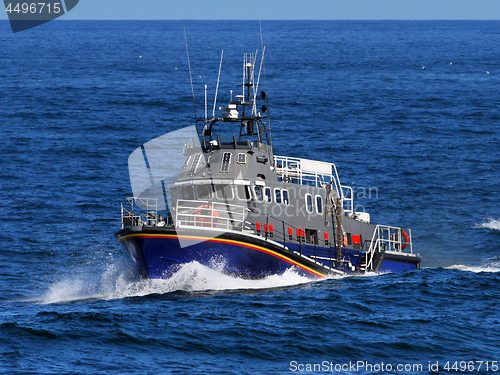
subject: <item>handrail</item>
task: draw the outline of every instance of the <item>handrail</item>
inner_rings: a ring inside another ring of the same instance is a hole
[[[337,173],[337,181],[331,170],[329,173],[325,173],[313,170],[309,170],[303,167],[301,163],[303,159],[290,157],[278,156],[274,156],[277,174],[283,176],[288,180],[296,178],[301,185],[307,185],[313,183],[315,187],[320,187],[330,183],[334,181],[337,187],[338,176]],[[336,170],[335,165],[330,163],[322,163],[328,165]]]
[[[382,252],[387,252],[387,251],[400,253],[413,254],[412,240],[411,229],[405,228],[381,225],[377,225],[373,233],[366,256],[366,269],[372,269],[374,255],[377,251]],[[405,232],[408,237],[408,241],[403,241],[403,239]],[[409,248],[409,250],[405,249]]]
[[[250,211],[248,208],[242,206],[212,201],[190,200],[184,200],[180,199],[176,201],[175,221],[176,227],[188,226],[203,227],[207,227],[230,230],[237,230],[242,231],[244,228],[246,213]]]
[[[298,244],[300,256],[303,254],[302,247],[307,246],[314,247],[314,255],[310,256],[316,261],[328,259],[330,262],[330,268],[335,268],[336,260],[332,255],[336,252],[331,246],[335,247],[334,241],[323,239],[323,232],[319,230],[316,231],[316,235],[308,240],[303,235],[304,228],[297,227],[271,215],[266,215],[266,220],[262,224],[261,230],[257,230],[257,223],[252,223],[246,220],[246,214],[252,210],[245,207],[241,206],[205,200],[186,200],[178,199],[175,212],[175,226],[180,228],[185,227],[204,227],[220,229],[241,231],[249,230],[267,240],[282,242],[284,248],[287,249],[287,242]],[[287,228],[292,228],[292,240],[290,240]],[[302,231],[298,239],[296,236],[296,229]]]
[[[144,225],[153,226],[157,225],[158,221],[158,199],[156,198],[129,197],[125,198],[128,204],[124,207],[123,201],[121,204],[121,225],[122,229],[128,226],[138,226],[139,224]],[[138,208],[146,211],[146,213],[134,214],[134,208]],[[141,216],[144,215],[144,221]]]
[[[170,215],[164,218],[168,226],[175,223],[175,228],[190,227],[206,227],[226,230],[249,231],[268,240],[272,240],[278,243],[282,242],[284,250],[292,251],[287,246],[288,241],[299,245],[299,254],[303,255],[302,246],[314,247],[314,254],[307,255],[316,262],[330,261],[329,269],[335,269],[339,266],[335,258],[331,256],[336,253],[335,242],[323,236],[321,229],[308,239],[304,235],[305,228],[297,227],[271,215],[266,215],[265,231],[257,231],[257,223],[246,221],[246,216],[252,210],[243,206],[213,201],[199,200],[191,200],[177,199],[175,211],[171,212],[174,216],[174,223],[169,223]],[[157,203],[158,199],[130,197],[125,199],[128,204],[121,203],[121,215],[122,229],[131,226],[158,226]],[[291,240],[288,228],[292,229]],[[296,230],[300,230],[300,235],[296,235]],[[344,267],[344,259],[339,267]],[[142,210],[139,214],[136,209]]]
[[[283,182],[289,182],[296,179],[298,184],[303,185],[312,185],[316,187],[321,187],[333,183],[338,194],[342,201],[342,205],[344,212],[351,213],[353,212],[353,196],[352,187],[341,185],[337,169],[335,164],[310,160],[308,162],[330,167],[330,172],[326,173],[322,172],[319,170],[307,169],[303,167],[302,162],[307,160],[305,159],[274,155],[277,175],[283,178]],[[344,193],[344,189],[351,191],[348,198]]]
[[[341,185],[342,195],[341,194],[342,206],[345,213],[352,213],[354,212],[354,208],[353,195],[354,195],[352,187],[344,185]],[[344,189],[345,189],[349,192],[346,197],[346,194],[344,194]]]

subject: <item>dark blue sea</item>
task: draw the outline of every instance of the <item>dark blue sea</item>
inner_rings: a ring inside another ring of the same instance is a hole
[[[500,22],[435,21],[431,22],[356,22],[262,21],[266,79],[261,78],[270,98],[270,115],[276,154],[336,162],[342,184],[353,185],[358,209],[366,209],[374,222],[412,228],[414,251],[423,256],[422,270],[403,273],[344,277],[312,282],[292,273],[257,281],[235,279],[194,263],[186,265],[170,280],[141,280],[128,256],[113,237],[120,227],[120,201],[132,195],[127,164],[130,153],[148,140],[193,124],[193,109],[183,26],[186,30],[199,115],[203,112],[204,84],[213,102],[221,52],[225,50],[217,105],[224,105],[241,79],[243,53],[262,52],[259,22],[132,22],[56,21],[13,35],[6,20],[0,23],[0,374],[286,374],[290,373],[397,374],[500,373]]]

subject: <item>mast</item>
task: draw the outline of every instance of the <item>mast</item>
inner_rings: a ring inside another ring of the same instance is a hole
[[[222,122],[229,123],[239,123],[239,136],[236,130],[233,134],[237,138],[237,142],[250,142],[256,147],[265,148],[269,153],[269,161],[274,165],[274,159],[272,149],[272,144],[267,127],[269,122],[269,118],[266,105],[262,105],[261,109],[262,113],[257,111],[257,95],[261,71],[263,66],[264,53],[263,51],[256,85],[255,80],[256,78],[255,69],[257,58],[257,50],[255,53],[243,54],[243,80],[241,84],[242,91],[240,95],[232,96],[233,90],[231,90],[231,96],[230,103],[226,107],[222,108],[222,116],[216,117],[215,112],[215,101],[211,120],[207,117],[201,121],[205,122],[203,129],[203,144],[213,147],[218,143],[223,141],[223,135],[231,135],[225,134],[223,129],[220,139],[212,132],[218,129],[216,124]],[[267,95],[263,92],[258,98],[263,100],[267,99]],[[219,69],[219,76],[217,81],[216,96],[217,96],[220,74],[220,66]],[[222,54],[221,56],[221,65],[222,63]],[[258,142],[254,144],[251,142]]]

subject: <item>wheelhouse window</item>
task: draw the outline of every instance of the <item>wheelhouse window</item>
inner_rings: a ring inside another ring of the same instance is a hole
[[[264,194],[265,202],[269,202],[268,203],[272,202],[271,188],[266,187],[264,191]]]
[[[181,195],[182,199],[187,200],[193,200],[197,199],[195,197],[194,190],[192,186],[185,186],[181,188]]]
[[[233,191],[231,185],[227,184],[216,184],[215,187],[216,195],[217,199],[223,200],[232,199],[234,198],[233,193]]]
[[[288,205],[289,203],[289,194],[288,190],[284,189],[282,191],[283,200],[283,204]]]
[[[312,213],[313,211],[313,202],[311,194],[306,194],[305,198],[306,202],[306,208],[309,213]]]
[[[275,189],[275,199],[276,203],[280,204],[282,203],[281,196],[281,190],[279,189]]]
[[[238,199],[241,200],[249,200],[251,196],[250,190],[250,186],[246,185],[236,185],[236,190]]]
[[[207,184],[203,185],[198,185],[195,187],[198,198],[199,199],[204,200],[211,199],[212,197],[212,189],[211,185]]]
[[[318,214],[322,214],[323,210],[322,197],[320,195],[316,195],[316,210]]]
[[[180,193],[181,195],[180,189],[176,188],[173,188],[171,191],[172,197],[172,201],[175,202],[179,199],[180,199]]]
[[[263,202],[264,199],[263,190],[262,186],[254,186],[253,188],[254,190],[255,198],[257,202]]]

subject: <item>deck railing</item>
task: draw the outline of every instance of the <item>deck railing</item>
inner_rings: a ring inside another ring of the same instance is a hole
[[[341,185],[335,164],[290,157],[280,156],[274,156],[275,162],[276,172],[283,182],[295,183],[301,185],[321,187],[332,184],[337,192],[343,203],[344,211],[349,213],[353,212],[353,200],[352,187]]]
[[[411,230],[406,228],[394,227],[391,226],[377,225],[374,232],[366,254],[366,268],[369,269],[373,268],[374,255],[377,251],[384,252],[390,251],[391,252],[406,253],[413,254]]]
[[[255,234],[268,240],[271,240],[280,243],[289,251],[298,252],[302,256],[307,256],[316,263],[322,263],[322,265],[331,269],[346,270],[349,262],[343,258],[339,263],[336,258],[336,254],[335,239],[329,236],[334,234],[329,230],[325,231],[307,229],[303,227],[297,227],[291,224],[271,215],[266,215],[264,220],[251,224]]]
[[[287,243],[293,243],[297,245],[302,256],[302,246],[308,246],[310,256],[316,261],[329,261],[329,268],[341,267],[335,258],[336,251],[334,238],[329,238],[326,233],[319,231],[308,232],[303,228],[295,227],[271,215],[266,215],[265,221],[253,223],[245,219],[250,211],[247,207],[219,202],[195,200],[184,200],[180,199],[176,201],[175,220],[175,227],[204,227],[228,230],[244,231],[281,243],[287,248]],[[412,234],[410,229],[390,226],[377,225],[371,239],[366,241],[362,247],[367,251],[362,266],[368,270],[374,268],[374,255],[378,252],[387,252],[413,254]],[[158,225],[158,199],[130,197],[121,206],[121,218],[122,228],[133,226],[148,226],[153,227]],[[174,224],[168,222],[169,214],[165,219],[167,225]],[[314,247],[314,256],[310,253]]]
[[[332,264],[336,261],[331,255],[335,256],[334,243],[326,234],[318,230],[311,233],[302,228],[296,227],[277,218],[271,215],[267,215],[259,221],[255,222],[246,221],[246,216],[251,210],[242,206],[211,201],[191,200],[179,200],[176,202],[175,225],[176,228],[188,227],[201,227],[222,229],[227,230],[246,231],[252,234],[262,237],[267,240],[272,240],[279,243],[281,242],[285,248],[288,243],[293,243],[298,245],[299,252],[302,256],[302,247],[307,246],[314,249],[314,256],[320,259],[327,258]]]
[[[335,241],[325,232],[296,227],[282,220],[271,215],[265,215],[260,221],[254,222],[246,220],[248,214],[251,210],[242,206],[211,201],[178,199],[175,205],[174,219],[168,214],[164,219],[166,226],[173,226],[177,228],[189,227],[212,228],[227,230],[244,231],[278,243],[282,243],[283,247],[289,251],[288,244],[294,244],[295,251],[304,256],[303,249],[314,262],[319,262],[331,269],[345,269],[347,263],[343,259],[339,265],[336,258]],[[122,228],[133,226],[157,227],[159,223],[158,208],[158,199],[129,197],[121,205],[121,218]]]
[[[122,229],[126,227],[143,225],[152,226],[156,226],[158,221],[158,199],[152,198],[129,197],[125,198],[126,203],[121,202],[121,225]]]
[[[242,206],[223,203],[195,200],[183,200],[179,199],[176,203],[175,226],[180,227],[186,226],[191,227],[208,227],[221,229],[242,231],[245,227],[245,220],[246,214],[251,210]]]

